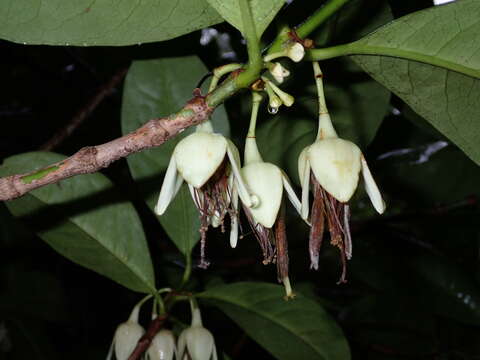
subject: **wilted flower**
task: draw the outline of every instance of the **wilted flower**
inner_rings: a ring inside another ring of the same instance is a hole
[[[284,284],[288,298],[293,295],[288,276],[288,252],[284,216],[283,189],[296,209],[300,212],[301,204],[290,184],[287,176],[280,168],[273,164],[264,162],[258,150],[255,135],[255,126],[259,103],[262,96],[254,92],[253,99],[252,117],[248,134],[245,145],[245,164],[241,171],[248,187],[259,199],[258,206],[252,207],[244,206],[245,212],[256,237],[262,249],[265,264],[276,262],[277,266],[278,280]]]
[[[201,316],[200,309],[192,306],[192,319],[191,326],[183,331],[180,335],[178,341],[178,359],[183,360],[211,360],[209,359],[217,360],[217,353],[213,335],[207,329],[203,327]]]
[[[194,202],[200,213],[201,225],[201,267],[207,267],[208,263],[205,259],[205,234],[209,226],[217,227],[223,224],[225,215],[229,213],[232,223],[236,221],[237,213],[234,207],[237,202],[234,198],[239,195],[244,203],[248,206],[254,205],[255,198],[250,196],[240,174],[240,160],[238,150],[232,142],[221,134],[213,133],[212,125],[208,122],[197,127],[197,131],[181,140],[175,148],[168,167],[155,210],[158,215],[162,215],[181,187],[184,180],[187,184]],[[236,236],[234,231],[231,236],[231,244],[235,246]]]
[[[177,353],[175,343],[175,338],[172,332],[168,330],[163,329],[155,335],[147,352],[147,360],[172,360]]]
[[[139,312],[141,304],[140,302],[133,310],[127,321],[119,325],[116,330],[109,352],[107,356],[107,360],[111,360],[114,352],[116,360],[127,360],[135,348],[139,340],[145,332],[143,328],[138,322]]]
[[[314,196],[311,217],[311,227],[309,243],[309,250],[312,268],[318,269],[318,259],[326,221],[330,235],[330,243],[340,249],[343,268],[342,275],[339,282],[345,282],[346,272],[346,260],[352,257],[352,246],[349,225],[350,212],[348,202],[357,188],[360,169],[362,172],[366,189],[374,207],[379,213],[383,213],[385,209],[385,204],[360,149],[352,142],[339,138],[333,126],[323,98],[323,85],[321,81],[321,72],[317,62],[313,64],[316,76],[320,103],[319,128],[316,141],[311,145],[305,148],[300,155],[298,166],[300,179],[302,187],[302,217],[308,220],[309,210],[309,189],[311,183]]]

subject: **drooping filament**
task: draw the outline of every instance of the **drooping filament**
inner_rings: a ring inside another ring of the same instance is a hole
[[[230,187],[229,176],[231,171],[228,164],[228,160],[225,158],[215,172],[205,184],[200,189],[194,188],[194,202],[200,213],[201,254],[201,258],[199,267],[203,268],[207,268],[209,263],[206,259],[205,251],[206,247],[206,233],[210,224],[214,227],[221,227],[222,232],[225,232],[224,223],[225,217],[228,212],[231,221],[238,216],[232,204],[232,192]]]
[[[263,257],[263,264],[266,265],[274,262],[275,258],[274,237],[273,232],[271,228],[267,228],[260,224],[255,222],[248,208],[243,205],[244,213],[245,213],[252,230],[261,248]]]
[[[325,191],[312,174],[311,177],[314,193],[314,199],[311,214],[311,228],[309,242],[309,248],[311,263],[311,268],[318,269],[319,254],[322,242],[326,222],[330,236],[330,243],[335,246],[340,250],[342,265],[342,274],[338,283],[342,283],[346,282],[346,261],[350,259],[352,254],[352,244],[349,223],[350,213],[348,204],[341,203],[326,191]]]

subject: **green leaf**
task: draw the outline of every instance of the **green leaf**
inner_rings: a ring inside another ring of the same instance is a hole
[[[72,45],[88,46],[95,45],[111,45],[115,46],[167,40],[221,22],[221,16],[203,0],[142,0],[131,1],[113,0],[77,0],[73,1],[55,0],[44,1],[32,0],[2,0],[0,4],[0,37],[12,41],[27,44]]]
[[[205,299],[217,306],[238,324],[251,337],[278,359],[316,359],[343,360],[350,359],[349,347],[340,329],[335,322],[318,303],[299,294],[292,301],[284,301],[283,296],[284,292],[283,287],[271,284],[248,282],[242,282],[213,288],[199,295],[200,299]]]
[[[141,126],[150,119],[167,115],[180,109],[192,96],[192,92],[198,82],[208,71],[198,57],[194,56],[189,57],[167,58],[156,60],[137,61],[132,64],[127,76],[124,89],[122,108],[122,130],[125,135]],[[142,196],[152,211],[157,201],[162,182],[162,173],[166,170],[173,150],[180,139],[191,133],[194,129],[187,129],[181,134],[159,147],[134,154],[128,158],[128,164],[133,177],[138,183]],[[184,187],[169,206],[165,214],[158,218],[167,233],[182,253],[186,254],[193,248],[199,239],[199,214],[186,188]],[[212,120],[215,131],[228,136],[229,126],[224,106],[218,108],[212,116]]]
[[[285,2],[285,0],[245,0],[250,2],[250,6],[254,20],[257,36],[260,37],[278,12]],[[243,24],[240,11],[239,2],[244,0],[207,0],[210,5],[229,23],[243,33]]]
[[[9,209],[16,217],[21,217],[30,222],[38,235],[59,253],[76,263],[99,273],[134,291],[150,292],[155,290],[155,284],[152,263],[141,223],[133,206],[129,203],[119,198],[112,187],[112,183],[102,175],[98,173],[78,176],[34,190],[22,197],[7,203]],[[7,158],[0,170],[0,176],[24,172],[63,160],[64,156],[58,154],[42,152],[31,152]]]
[[[473,277],[466,272],[457,264],[442,256],[435,256],[428,254],[423,254],[420,256],[414,257],[409,265],[416,274],[415,281],[419,283],[418,290],[419,296],[424,299],[430,299],[429,303],[431,310],[443,316],[451,318],[467,323],[476,325],[480,325],[480,290],[478,284],[474,281]]]
[[[375,79],[398,95],[415,111],[429,121],[432,125],[456,144],[476,163],[480,165],[480,147],[478,141],[480,130],[475,121],[480,109],[480,44],[477,40],[480,36],[480,2],[473,0],[463,0],[444,6],[439,6],[405,16],[381,28],[367,37],[346,46],[349,54],[363,54],[353,56],[354,60]]]

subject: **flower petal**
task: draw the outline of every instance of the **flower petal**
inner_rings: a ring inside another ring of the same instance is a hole
[[[127,321],[118,327],[115,333],[115,355],[117,360],[127,360],[135,348],[139,339],[143,336],[144,332],[144,328],[137,323],[131,321]]]
[[[301,153],[299,157],[298,164],[299,177],[302,189],[301,202],[301,217],[305,220],[307,220],[309,215],[309,196],[310,174],[311,170],[310,165],[308,158],[308,151],[309,147],[306,147]]]
[[[282,177],[283,185],[287,193],[287,195],[290,201],[300,215],[302,215],[302,205],[291,185],[288,178],[286,174],[282,171]]]
[[[273,164],[262,162],[257,162],[246,165],[241,172],[250,190],[259,198],[259,202],[258,206],[250,208],[251,214],[254,220],[267,228],[271,228],[275,222],[281,203],[283,191],[283,185],[282,174],[279,168]]]
[[[183,359],[186,348],[186,335],[189,328],[187,328],[181,333],[178,339],[177,346],[177,355],[178,355],[177,359]]]
[[[171,331],[163,329],[156,334],[153,339],[147,353],[151,360],[172,360],[176,351],[175,340],[173,335]]]
[[[177,191],[178,193],[177,186],[179,189],[178,180],[177,168],[175,158],[172,156],[170,160],[160,193],[159,198],[156,205],[154,210],[157,215],[162,215],[165,211],[175,195]],[[180,178],[180,186],[183,180]]]
[[[324,189],[334,197],[341,202],[347,202],[356,190],[358,183],[361,164],[360,160],[361,156],[361,151],[355,144],[349,141],[338,138],[334,139],[330,139],[320,140],[311,145],[308,152],[311,167],[316,179]]]
[[[189,355],[191,359],[200,360],[210,360],[214,351],[215,347],[213,335],[206,328],[202,327],[190,327],[186,335],[186,343]]]
[[[376,184],[366,162],[365,158],[361,154],[362,175],[363,175],[366,191],[374,207],[378,213],[382,214],[386,210],[386,205]]]
[[[239,152],[236,146],[229,140],[227,140],[227,153],[234,176],[236,181],[238,194],[242,200],[245,206],[249,207],[255,206],[255,203],[259,201],[256,197],[252,197],[249,192],[240,170],[240,157]]]
[[[238,210],[238,194],[237,185],[235,182],[232,187],[231,194],[231,198],[233,209],[233,211],[236,213],[232,216],[231,214],[231,223],[230,228],[231,226],[230,237],[230,244],[232,248],[235,248],[237,244],[238,240],[238,225],[239,227],[238,218],[239,215]]]
[[[227,147],[227,141],[223,135],[203,132],[196,132],[186,137],[179,142],[176,147],[173,155],[175,158],[177,166],[179,172],[185,180],[187,182],[197,188],[202,187],[215,172],[225,158]]]

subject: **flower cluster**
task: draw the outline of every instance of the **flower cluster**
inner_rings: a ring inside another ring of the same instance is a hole
[[[175,358],[181,360],[187,359],[196,360],[217,360],[217,354],[213,335],[203,326],[200,311],[197,305],[191,299],[192,315],[191,326],[181,332],[177,342],[172,331],[163,328],[154,335],[148,348],[145,354],[145,360],[171,360]],[[138,323],[139,311],[143,301],[135,306],[128,320],[118,326],[111,346],[106,359],[110,360],[114,355],[116,360],[127,360],[132,354],[145,332],[144,328]],[[156,315],[153,318],[155,321]]]
[[[201,267],[209,266],[205,256],[205,235],[209,226],[216,227],[223,226],[225,217],[229,215],[231,224],[230,243],[233,248],[237,245],[239,222],[239,197],[246,216],[262,251],[264,264],[276,263],[278,280],[284,284],[288,298],[293,296],[288,274],[288,250],[284,218],[285,199],[286,197],[310,227],[309,246],[311,268],[318,270],[319,254],[325,229],[330,233],[330,243],[340,249],[343,271],[340,282],[345,282],[346,262],[352,256],[352,246],[349,226],[350,210],[348,202],[357,188],[361,169],[367,191],[376,210],[381,214],[385,209],[385,205],[360,149],[352,142],[339,138],[334,128],[327,110],[323,93],[322,75],[318,63],[313,63],[320,104],[318,136],[315,142],[302,151],[298,164],[302,190],[301,202],[297,197],[286,174],[276,165],[263,161],[257,146],[255,135],[256,120],[263,92],[268,95],[269,113],[276,113],[281,105],[292,106],[294,98],[279,88],[274,82],[281,83],[290,73],[281,64],[269,62],[279,56],[288,56],[295,61],[300,61],[304,54],[303,46],[295,42],[279,53],[267,56],[264,60],[273,80],[264,75],[253,93],[252,112],[249,129],[245,142],[244,164],[242,168],[238,150],[230,140],[219,134],[214,133],[210,121],[198,126],[196,132],[180,141],[175,149],[170,162],[155,210],[157,214],[162,215],[170,202],[178,191],[183,181],[187,183],[201,219]],[[309,205],[310,189],[313,193],[313,204],[310,212]]]

